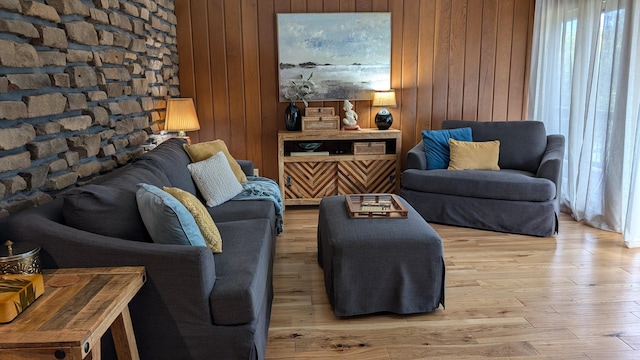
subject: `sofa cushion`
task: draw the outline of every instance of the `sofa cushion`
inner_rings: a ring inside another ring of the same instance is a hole
[[[225,240],[225,249],[223,253],[214,255],[216,271],[216,282],[210,297],[210,303],[213,320],[216,325],[234,325],[247,323],[256,319],[260,311],[260,307],[264,300],[265,296],[271,296],[267,291],[271,275],[272,250],[275,239],[272,232],[272,222],[266,219],[254,219],[219,223],[218,226],[222,236]]]
[[[501,169],[512,169],[525,171],[535,173],[540,163],[547,146],[546,130],[543,123],[538,121],[501,121],[491,122],[475,121],[453,120],[445,120],[442,125],[442,129],[452,129],[466,127],[470,127],[472,132],[473,141],[482,141],[500,140],[500,155],[498,164]]]
[[[498,140],[483,142],[476,142],[458,141],[454,139],[449,139],[450,151],[450,160],[448,170],[500,170],[498,164],[500,143]]]
[[[231,200],[214,207],[208,207],[207,209],[216,223],[217,224],[224,222],[239,220],[258,219],[268,219],[272,222],[275,222],[276,214],[274,205],[270,201],[258,200],[247,200],[239,201]]]
[[[190,193],[178,188],[167,187],[163,187],[163,190],[174,197],[183,204],[193,217],[207,245],[214,253],[218,253],[222,252],[222,238],[216,225],[206,208],[200,200]]]
[[[153,166],[146,164],[133,163],[118,170],[118,175],[100,183],[87,185],[70,190],[65,194],[63,202],[63,216],[67,225],[82,230],[102,235],[130,240],[151,242],[152,240],[139,213],[136,200],[137,183],[143,182],[160,187],[169,185],[169,181],[162,171]]]
[[[205,160],[189,164],[187,167],[206,202],[207,206],[215,206],[223,203],[229,200],[238,194],[243,190],[242,186],[233,173],[223,152],[221,151]]]
[[[194,144],[184,144],[183,146],[186,151],[193,162],[197,162],[205,160],[217,153],[222,151],[227,159],[232,170],[239,182],[247,182],[247,177],[240,166],[230,153],[224,141],[219,139],[217,140]]]
[[[451,195],[466,197],[520,201],[542,202],[552,200],[556,194],[555,184],[550,180],[536,177],[530,173],[514,170],[487,171],[483,170],[452,171],[446,170],[433,170],[429,171],[409,169],[404,172],[401,179],[403,188],[421,192]]]
[[[191,159],[183,148],[183,144],[187,144],[185,140],[178,138],[171,138],[158,145],[155,149],[142,155],[135,160],[138,163],[150,163],[154,165],[164,172],[170,183],[170,186],[176,187],[195,195],[197,194],[197,189],[191,175],[187,169],[187,165],[191,163]]]
[[[181,245],[206,246],[204,239],[193,217],[186,207],[173,196],[157,187],[148,184],[140,183],[136,196],[139,211],[147,230],[155,243]]]
[[[423,130],[422,133],[424,147],[427,159],[427,170],[438,169],[447,169],[450,159],[449,138],[462,141],[472,141],[472,134],[470,128],[460,128],[462,129],[442,130]]]

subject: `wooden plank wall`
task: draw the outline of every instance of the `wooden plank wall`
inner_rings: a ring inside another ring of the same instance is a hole
[[[420,132],[424,129],[439,129],[444,119],[491,120],[520,120],[525,118],[531,32],[535,0],[176,0],[176,6],[181,97],[194,97],[202,130],[191,134],[193,141],[198,142],[219,138],[225,140],[234,157],[252,159],[263,176],[277,179],[277,131],[285,128],[284,111],[287,104],[278,102],[278,80],[276,22],[276,13],[369,12],[392,12],[392,87],[397,90],[398,107],[391,109],[394,116],[393,127],[403,131],[403,154],[421,139]],[[377,109],[371,109],[371,101],[356,101],[355,106],[361,127],[375,127],[373,120]],[[313,102],[309,106],[333,106],[343,114],[341,101]]]

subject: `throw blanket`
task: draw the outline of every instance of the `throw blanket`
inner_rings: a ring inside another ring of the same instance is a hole
[[[247,176],[248,182],[242,183],[243,191],[230,200],[266,200],[270,201],[274,204],[276,213],[276,230],[278,235],[283,232],[283,204],[279,186],[276,182],[268,178],[251,176]]]

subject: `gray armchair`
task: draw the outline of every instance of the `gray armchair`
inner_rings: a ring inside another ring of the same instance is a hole
[[[427,159],[422,141],[409,151],[407,157],[407,169],[402,173],[400,194],[428,221],[438,223],[510,233],[540,236],[550,236],[557,232],[559,207],[558,198],[560,191],[562,164],[564,155],[564,137],[560,135],[547,135],[543,123],[535,121],[487,122],[478,121],[446,120],[442,126],[444,130],[471,126],[473,141],[500,140],[499,171],[481,170],[427,170]]]

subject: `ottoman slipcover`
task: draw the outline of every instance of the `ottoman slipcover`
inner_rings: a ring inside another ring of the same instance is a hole
[[[444,301],[445,271],[441,238],[422,217],[403,199],[401,200],[408,210],[408,217],[404,219],[388,218],[364,219],[350,219],[346,208],[344,196],[331,196],[323,199],[320,204],[318,230],[318,261],[324,272],[325,287],[336,316],[349,316],[385,312],[406,314],[435,311]]]

